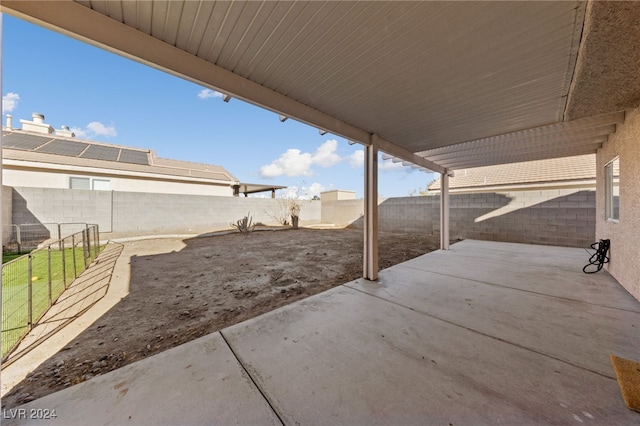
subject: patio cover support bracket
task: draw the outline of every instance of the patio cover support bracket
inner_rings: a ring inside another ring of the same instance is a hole
[[[378,276],[378,170],[378,143],[379,139],[377,135],[373,134],[369,145],[365,146],[365,177],[364,181],[365,185],[364,192],[364,242],[363,265],[363,278],[370,280],[377,280]]]
[[[449,174],[445,172],[441,174],[441,186],[440,209],[440,224],[441,250],[449,250],[450,239],[449,237],[450,233],[449,226]]]

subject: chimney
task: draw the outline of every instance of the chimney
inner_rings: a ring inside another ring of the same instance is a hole
[[[53,127],[45,123],[44,122],[44,115],[39,113],[33,113],[32,116],[33,121],[30,121],[22,119],[20,121],[22,125],[22,130],[36,133],[47,134],[52,134],[54,130]]]
[[[60,127],[62,128],[60,129],[56,129],[55,133],[57,136],[70,137],[75,137],[75,135],[72,131],[71,132],[69,127],[64,125]]]
[[[8,114],[6,116],[6,126],[10,131],[12,128],[12,115]]]

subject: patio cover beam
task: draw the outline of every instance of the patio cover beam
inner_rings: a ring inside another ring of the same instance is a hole
[[[624,123],[625,113],[622,111],[609,114],[566,122],[562,122],[490,137],[473,140],[452,145],[419,152],[417,154],[436,159],[441,154],[449,154],[481,147],[486,148],[498,149],[512,143],[524,143],[531,145],[553,141],[607,135],[615,132],[617,125]]]
[[[590,154],[595,154],[597,149],[601,148],[601,144],[597,143],[594,145],[589,145],[579,148],[559,149],[552,152],[524,153],[511,155],[509,154],[493,156],[484,158],[454,159],[446,163],[450,169],[455,170],[485,166],[533,161]]]
[[[596,134],[582,136],[580,135],[568,135],[564,138],[558,137],[544,137],[530,141],[525,140],[500,144],[499,143],[483,145],[479,145],[471,148],[453,150],[436,154],[429,157],[436,161],[440,161],[463,156],[475,155],[481,153],[491,153],[496,151],[501,152],[506,150],[510,151],[515,149],[546,150],[556,147],[562,147],[572,145],[577,145],[596,142],[601,143],[606,141],[609,135],[614,133],[613,131],[598,135]]]
[[[554,154],[557,152],[569,152],[573,150],[578,151],[590,148],[594,150],[601,147],[602,144],[607,141],[607,136],[600,137],[582,140],[569,140],[564,143],[558,143],[554,145],[550,145],[544,149],[540,149],[539,147],[522,145],[520,146],[506,147],[497,153],[492,152],[491,150],[478,148],[473,150],[461,152],[455,156],[449,157],[444,157],[440,160],[445,164],[449,165],[453,163],[462,162],[470,160],[476,160],[480,161],[486,158],[494,159],[498,160],[509,157],[515,157],[532,154],[530,156]]]

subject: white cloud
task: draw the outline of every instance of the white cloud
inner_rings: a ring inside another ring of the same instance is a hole
[[[107,126],[102,123],[97,121],[93,121],[88,124],[85,128],[73,127],[70,130],[79,138],[89,138],[99,136],[109,137],[113,137],[117,136],[117,132],[115,126],[111,125]]]
[[[290,199],[309,200],[316,196],[320,196],[320,193],[325,191],[327,187],[317,182],[315,182],[308,186],[301,186],[294,185],[277,191],[278,197],[281,198]]]
[[[304,199],[303,195],[301,193],[300,194],[301,190],[298,186],[293,185],[295,186],[289,186],[286,188],[281,189],[277,191],[278,195],[277,194],[278,198],[293,199]]]
[[[11,92],[2,97],[2,109],[4,113],[8,113],[13,111],[17,106],[18,102],[20,98],[19,94]]]
[[[304,192],[305,192],[309,199],[314,197],[315,196],[320,196],[320,193],[325,191],[326,189],[322,184],[315,182],[314,183],[307,187],[303,187]]]
[[[84,129],[76,127],[72,127],[71,126],[70,131],[74,133],[76,137],[81,138],[88,138],[89,136],[88,131]]]
[[[221,93],[210,89],[205,88],[200,91],[197,96],[201,99],[216,98],[222,98],[225,96]]]
[[[260,168],[259,173],[262,177],[271,178],[285,175],[289,177],[306,176],[311,176],[312,157],[310,153],[303,153],[298,149],[288,149],[285,153],[281,154],[279,158],[275,160],[271,163]]]
[[[352,153],[348,158],[349,163],[352,168],[358,168],[363,167],[364,163],[364,150],[360,149]]]
[[[328,140],[320,146],[313,155],[312,158],[313,163],[318,165],[322,167],[330,167],[340,162],[342,159],[339,155],[335,153],[338,144],[337,140]]]
[[[106,126],[100,122],[93,121],[95,122],[91,122],[87,125],[87,129],[96,135],[111,137],[117,136],[116,128],[112,125],[110,126]]]
[[[312,154],[307,152],[303,152],[299,149],[289,149],[279,157],[271,163],[261,167],[259,171],[260,176],[266,178],[272,178],[284,175],[288,177],[311,176],[313,173],[312,166],[317,165],[324,168],[333,166],[343,159],[335,152],[337,148],[337,140],[329,140],[324,143]]]

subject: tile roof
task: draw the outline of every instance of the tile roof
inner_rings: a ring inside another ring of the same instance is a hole
[[[542,184],[589,180],[595,180],[596,174],[596,159],[595,154],[516,163],[456,170],[454,177],[449,180],[450,189],[461,189],[466,188],[476,190],[480,188],[522,184]],[[440,178],[427,187],[429,191],[440,191]]]
[[[72,166],[88,167],[128,172],[159,174],[175,177],[184,177],[223,181],[231,183],[237,182],[237,178],[221,166],[159,158],[151,150],[101,143],[73,138],[68,138],[51,135],[39,135],[17,130],[5,131],[3,133],[3,146],[2,155],[4,159],[11,160],[36,162]]]

